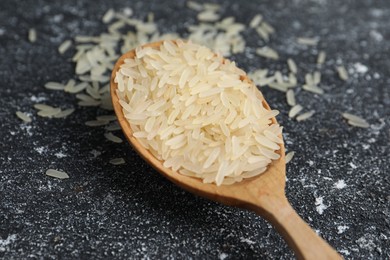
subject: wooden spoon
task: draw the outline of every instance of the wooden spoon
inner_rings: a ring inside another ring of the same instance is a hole
[[[214,184],[204,184],[201,180],[194,178],[182,175],[174,171],[163,166],[163,162],[158,160],[133,137],[133,132],[127,120],[124,115],[116,93],[117,85],[114,81],[116,73],[124,62],[125,59],[132,59],[135,55],[135,50],[132,50],[120,57],[114,67],[111,79],[111,93],[113,106],[119,122],[127,139],[136,151],[152,166],[160,173],[175,184],[195,194],[221,203],[226,205],[249,209],[268,220],[279,232],[294,251],[298,259],[341,259],[341,257],[334,249],[321,238],[303,221],[290,205],[285,195],[285,153],[284,146],[281,144],[280,155],[280,159],[272,162],[266,172],[257,177],[246,179],[241,182],[230,185],[217,186]],[[259,90],[257,95],[266,108],[270,109]],[[144,47],[150,47],[155,48],[160,46],[162,42],[157,42],[144,45]],[[250,81],[247,77],[242,79]],[[272,119],[276,124],[276,118]]]

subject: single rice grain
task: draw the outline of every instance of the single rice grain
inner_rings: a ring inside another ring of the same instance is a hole
[[[60,171],[53,169],[49,169],[46,171],[46,175],[52,177],[59,179],[68,179],[69,177],[69,176],[66,172],[62,171]]]
[[[17,117],[23,121],[27,123],[31,122],[32,120],[26,113],[19,111],[17,111],[16,114]]]

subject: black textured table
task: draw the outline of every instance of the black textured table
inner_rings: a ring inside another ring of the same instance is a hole
[[[195,22],[196,12],[186,9],[184,1],[64,1],[23,1],[1,0],[0,6],[0,258],[9,259],[107,259],[111,258],[124,259],[134,258],[153,259],[292,259],[293,254],[282,239],[269,224],[252,213],[220,205],[192,195],[171,184],[140,159],[127,143],[115,144],[103,138],[104,129],[85,126],[84,122],[107,112],[97,108],[79,108],[75,96],[42,88],[47,81],[65,82],[74,76],[74,66],[70,61],[73,51],[69,51],[62,57],[56,49],[62,41],[80,35],[98,35],[107,29],[100,19],[108,8],[119,10],[127,6],[133,8],[136,18],[145,18],[148,12],[154,12],[160,28],[165,31],[175,30],[185,34],[185,27]],[[262,67],[287,71],[285,60],[292,56],[302,71],[310,72],[314,70],[318,50],[324,50],[328,54],[321,86],[326,92],[321,96],[301,91],[297,98],[308,109],[316,110],[315,117],[300,123],[287,117],[288,106],[282,93],[267,88],[261,89],[271,105],[282,112],[278,120],[285,128],[286,149],[296,151],[296,156],[287,167],[287,196],[295,209],[311,226],[347,259],[390,259],[390,146],[390,1],[292,1],[226,1],[222,3],[222,16],[234,15],[238,21],[247,24],[255,14],[260,13],[277,29],[269,44],[281,55],[280,61],[272,62],[252,55],[260,39],[249,31],[244,33],[248,47],[246,52],[232,57],[243,68],[248,71]],[[75,107],[77,112],[64,119],[50,119],[37,117],[33,104],[43,102],[65,108]],[[359,114],[368,120],[371,125],[368,129],[355,128],[347,125],[339,113],[346,111]],[[296,36],[321,37],[317,47],[308,47],[296,44]],[[46,176],[45,171],[50,168],[61,169],[69,173],[70,179],[60,180]],[[334,68],[341,60],[350,73],[350,79],[345,83],[338,78]],[[32,115],[32,123],[25,124],[14,115],[18,109]],[[30,27],[36,28],[39,37],[35,43],[27,41],[27,32]],[[127,164],[115,166],[108,163],[113,157],[124,157]],[[304,73],[298,78],[302,82]]]

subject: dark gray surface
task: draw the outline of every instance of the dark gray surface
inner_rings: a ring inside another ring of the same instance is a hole
[[[155,12],[161,28],[167,31],[176,29],[185,32],[183,23],[194,23],[195,13],[183,8],[185,1],[48,1],[21,1],[1,0],[0,6],[0,258],[10,259],[25,258],[79,258],[102,259],[106,258],[245,259],[292,259],[293,255],[279,235],[262,219],[249,212],[227,207],[196,197],[176,187],[160,176],[141,160],[126,143],[118,145],[109,142],[103,138],[104,129],[91,129],[82,123],[107,112],[92,108],[77,108],[75,114],[65,119],[44,119],[37,116],[32,106],[37,100],[66,107],[76,107],[77,102],[73,96],[58,92],[45,90],[42,85],[49,80],[64,82],[73,76],[73,65],[69,61],[72,51],[61,57],[57,52],[57,46],[64,40],[79,34],[98,34],[106,30],[100,19],[109,6],[118,10],[126,6],[133,8],[136,17],[143,18],[150,11]],[[288,1],[224,2],[224,15],[235,15],[239,21],[248,23],[253,15],[260,12],[278,31],[269,44],[281,53],[281,62],[269,62],[257,57],[238,55],[233,58],[246,70],[267,66],[286,71],[285,58],[293,57],[302,71],[313,71],[318,48],[328,52],[327,62],[323,70],[323,85],[326,93],[322,97],[302,92],[297,100],[318,113],[311,119],[300,124],[286,117],[288,109],[282,94],[268,89],[262,90],[271,105],[282,112],[278,118],[285,127],[286,148],[296,151],[296,156],[287,168],[287,196],[300,215],[347,259],[390,259],[389,131],[390,115],[390,1]],[[371,123],[371,129],[350,128],[340,117],[342,111],[356,111]],[[346,83],[337,78],[333,68],[337,59],[341,59],[351,73],[351,80]],[[295,43],[295,36],[321,36],[319,47],[306,48]],[[59,180],[44,176],[47,168],[63,169],[69,173],[71,179]],[[25,125],[14,115],[18,109],[32,114],[33,122]],[[249,55],[260,41],[249,31],[246,35]],[[27,30],[34,26],[38,32],[38,41],[32,44],[27,41]],[[124,156],[127,165],[113,166],[108,163],[110,158]],[[368,67],[367,73],[358,73],[354,68],[358,62]],[[324,206],[321,214],[321,197]]]

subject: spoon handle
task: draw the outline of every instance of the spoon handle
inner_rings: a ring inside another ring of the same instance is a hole
[[[298,259],[313,259],[317,260],[326,259],[343,259],[330,245],[313,231],[306,222],[305,223],[288,202],[286,196],[266,195],[261,195],[256,206],[250,208],[259,215],[262,216],[270,222],[278,231],[293,250]]]

